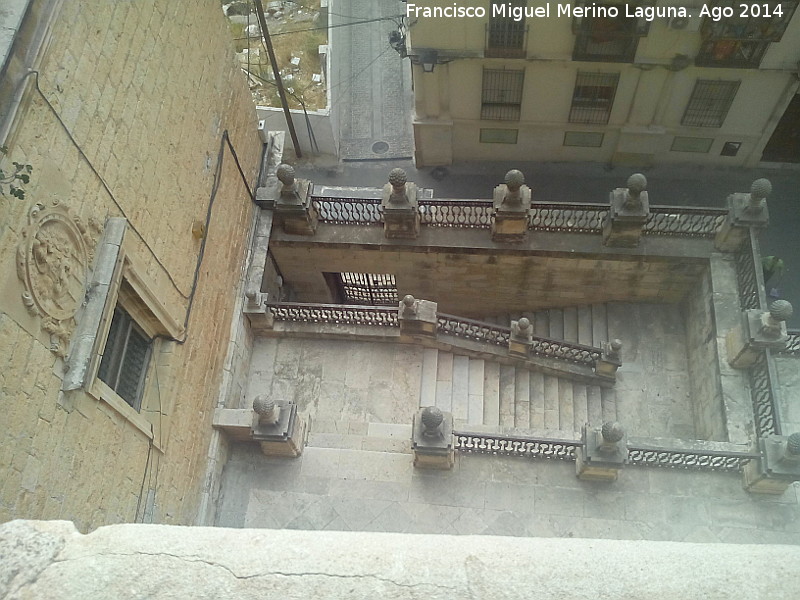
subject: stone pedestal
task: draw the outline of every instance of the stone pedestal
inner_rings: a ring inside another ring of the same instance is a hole
[[[509,340],[509,355],[527,358],[529,354],[533,339],[533,329],[528,318],[523,317],[518,321],[512,319],[511,326],[511,334]]]
[[[774,435],[759,440],[759,449],[762,455],[762,459],[752,460],[743,467],[743,485],[748,492],[765,494],[782,495],[794,481],[800,481],[800,433],[795,433],[787,437]]]
[[[419,410],[414,416],[412,427],[412,440],[413,464],[415,468],[446,470],[451,469],[454,464],[453,418],[451,413],[445,413],[434,407],[428,407]]]
[[[607,422],[601,427],[593,428],[586,424],[582,429],[582,436],[583,448],[576,449],[576,472],[579,479],[598,481],[615,481],[618,477],[618,473],[628,461],[628,455],[625,432],[619,424]]]
[[[401,169],[393,169],[389,176],[389,183],[384,186],[383,191],[382,204],[384,224],[384,234],[387,239],[414,239],[418,237],[420,226],[420,216],[418,210],[418,190],[415,184],[406,182],[406,173]]]
[[[628,188],[617,188],[610,193],[610,209],[603,226],[603,244],[612,247],[637,247],[641,236],[642,230],[649,216],[649,199],[646,190],[646,178],[640,174],[633,174],[628,181]]]
[[[251,439],[260,443],[261,448],[264,454],[270,456],[294,458],[302,454],[305,432],[305,422],[298,416],[297,407],[293,402],[277,401],[275,405],[274,419],[266,420],[256,412],[254,416]]]
[[[437,333],[437,303],[425,300],[418,300],[407,294],[400,303],[398,316],[399,320],[401,336],[409,336],[416,337],[420,336],[431,337],[436,337]]]
[[[791,317],[793,311],[791,304],[786,301],[779,300],[770,304],[770,311],[750,310],[744,311],[739,325],[731,329],[726,336],[726,347],[729,363],[732,367],[740,369],[752,367],[761,352],[767,349],[778,351],[784,349],[789,338],[787,332],[785,321]]]
[[[274,318],[272,313],[267,306],[268,294],[255,290],[247,290],[245,293],[245,301],[242,309],[252,327],[257,330],[272,329],[274,322]]]
[[[716,249],[723,252],[735,252],[748,237],[750,227],[761,229],[767,227],[769,220],[766,198],[771,191],[771,183],[765,179],[755,180],[752,185],[750,194],[741,193],[731,194],[727,199],[728,213],[714,241]]]
[[[493,195],[492,234],[492,240],[496,242],[515,243],[523,241],[527,235],[532,194],[530,188],[524,184],[524,176],[519,170],[510,170],[505,177],[505,183],[495,187]]]
[[[612,380],[616,380],[616,373],[622,362],[622,343],[618,338],[609,342],[602,342],[601,347],[602,351],[600,359],[596,361],[595,368],[595,374],[601,377]]]
[[[311,236],[315,233],[318,222],[317,214],[311,202],[311,182],[307,180],[295,180],[293,168],[288,165],[280,165],[277,170],[277,177],[283,185],[275,205],[275,219],[277,223],[285,232],[290,234]]]

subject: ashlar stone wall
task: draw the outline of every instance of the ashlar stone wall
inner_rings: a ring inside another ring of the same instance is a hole
[[[83,531],[110,523],[140,520],[182,524],[194,521],[205,467],[213,408],[216,402],[253,215],[250,197],[222,135],[227,131],[249,185],[253,187],[261,150],[252,98],[234,59],[234,51],[218,1],[181,3],[164,0],[63,2],[38,69],[38,92],[34,75],[27,78],[27,92],[8,137],[9,159],[34,166],[25,200],[0,196],[0,409],[4,426],[0,432],[0,522],[15,518],[70,519]],[[126,252],[157,305],[156,312],[182,330],[191,303],[186,329],[176,337],[186,343],[159,340],[145,385],[159,404],[138,426],[128,413],[81,390],[66,396],[60,392],[74,314],[83,301],[83,275],[92,265],[92,251],[107,217],[127,217]],[[37,268],[51,269],[55,260],[29,246],[40,230],[34,221],[46,210],[60,212],[69,250],[59,265],[71,265],[62,283],[36,272]],[[203,241],[191,231],[205,221],[216,188],[204,253],[195,288],[195,272]]]

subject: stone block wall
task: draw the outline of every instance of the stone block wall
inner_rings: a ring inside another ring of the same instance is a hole
[[[9,159],[34,166],[25,200],[0,196],[0,407],[4,423],[0,439],[0,521],[16,518],[69,519],[84,531],[104,524],[141,519],[147,506],[147,520],[187,524],[195,519],[206,464],[213,409],[217,401],[253,213],[248,192],[222,136],[227,130],[250,186],[254,184],[261,150],[252,98],[234,59],[234,51],[218,1],[202,0],[189,7],[167,0],[112,2],[63,2],[38,70],[39,94],[30,76],[26,96],[8,137]],[[192,235],[192,225],[206,220],[215,180],[218,184],[184,344],[166,343],[150,385],[157,386],[165,418],[171,421],[169,438],[158,441],[159,451],[129,420],[106,403],[82,393],[68,403],[59,392],[64,361],[49,349],[50,336],[42,330],[43,318],[26,310],[16,263],[31,209],[37,204],[67,206],[92,239],[108,216],[125,216],[130,223],[126,238],[149,286],[175,323],[184,323],[202,242]]]

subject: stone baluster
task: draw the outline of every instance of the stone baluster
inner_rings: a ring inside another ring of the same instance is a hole
[[[398,315],[401,337],[407,336],[414,337],[436,337],[437,333],[437,311],[438,303],[425,300],[418,300],[410,295],[405,295],[399,304],[399,311]]]
[[[418,468],[446,470],[452,468],[454,461],[453,418],[451,413],[443,412],[435,406],[430,406],[419,410],[414,416],[412,426],[412,437],[413,465]]]
[[[510,355],[527,358],[529,354],[533,339],[533,330],[529,318],[523,317],[517,321],[512,319],[511,326],[511,334],[509,338],[509,347],[508,351]]]
[[[382,201],[385,237],[391,239],[414,239],[419,236],[420,224],[420,217],[418,209],[418,192],[416,184],[407,182],[407,175],[403,169],[395,168],[389,174],[389,182],[384,186]]]
[[[779,495],[784,493],[793,482],[800,481],[800,431],[787,436],[772,435],[759,440],[760,459],[751,460],[743,467],[743,483],[746,490],[753,493],[757,493]]]
[[[282,164],[277,168],[276,175],[282,185],[275,203],[275,215],[276,221],[286,233],[307,236],[314,235],[318,224],[318,217],[311,200],[311,192],[312,184],[309,180],[296,179],[294,169],[290,165]]]
[[[577,476],[581,479],[599,481],[615,481],[618,477],[619,472],[628,461],[628,454],[625,431],[618,422],[605,422],[600,428],[593,428],[586,424],[582,429],[582,438],[583,447],[576,450],[576,468]]]
[[[637,247],[645,224],[649,216],[649,199],[646,191],[647,183],[646,177],[640,173],[635,173],[628,178],[627,188],[617,188],[610,193],[610,209],[603,226],[603,244],[612,247]]]
[[[735,368],[748,368],[753,365],[761,352],[768,348],[774,351],[779,351],[785,348],[789,338],[786,327],[786,323],[791,317],[793,313],[793,307],[787,300],[776,300],[770,304],[768,311],[752,310],[743,311],[740,323],[726,334],[726,346],[729,364]]]
[[[262,292],[257,289],[249,289],[245,291],[245,299],[243,307],[243,311],[255,331],[259,331],[272,329],[274,325],[274,317],[267,304],[268,294]]]
[[[529,222],[532,194],[531,190],[525,183],[524,175],[518,170],[509,170],[505,177],[505,183],[497,186],[494,190],[493,198],[492,229],[492,240],[496,242],[516,243],[526,240]]]
[[[735,252],[749,235],[749,228],[763,229],[769,224],[769,216],[766,201],[772,190],[772,186],[769,180],[761,178],[756,180],[752,183],[750,193],[735,193],[728,196],[727,201],[728,212],[722,225],[715,237],[715,247],[719,250],[725,252]]]
[[[601,377],[612,380],[616,379],[616,373],[622,363],[622,341],[618,339],[614,339],[609,342],[601,342],[601,349],[602,351],[600,359],[596,361],[595,368],[595,374]]]

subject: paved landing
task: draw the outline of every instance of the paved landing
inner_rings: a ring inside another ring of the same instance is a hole
[[[474,455],[457,455],[455,469],[447,472],[414,470],[410,454],[308,447],[299,459],[266,459],[255,444],[235,446],[224,471],[216,525],[230,527],[378,531],[443,534],[475,534],[544,537],[573,537],[741,543],[800,543],[800,508],[797,501],[797,484],[781,497],[760,498],[745,493],[737,476],[729,474],[634,468],[626,469],[612,485],[579,481],[575,476],[574,463]]]

